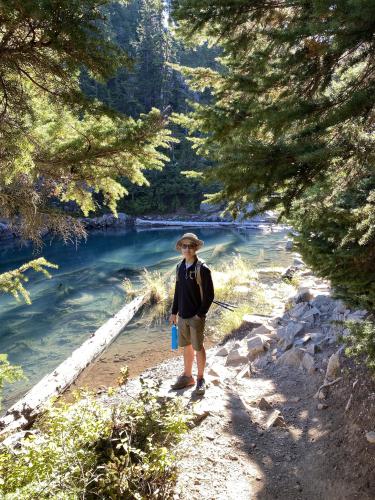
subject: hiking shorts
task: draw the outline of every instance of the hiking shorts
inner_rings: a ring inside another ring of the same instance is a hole
[[[178,319],[179,341],[179,347],[183,347],[187,346],[191,344],[194,350],[198,351],[202,350],[204,339],[205,317],[201,318],[194,317],[190,318],[181,318],[179,315]]]

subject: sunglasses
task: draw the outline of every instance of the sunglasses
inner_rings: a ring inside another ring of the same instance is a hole
[[[196,245],[194,244],[182,244],[181,247],[183,249],[192,249],[196,248]]]

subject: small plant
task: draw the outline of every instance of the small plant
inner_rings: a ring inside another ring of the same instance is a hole
[[[150,293],[150,298],[149,300],[151,304],[157,304],[165,302],[168,297],[168,293],[166,287],[166,279],[161,272],[157,271],[150,272],[145,268],[141,277],[143,287],[147,289]]]
[[[110,405],[97,400],[89,393],[71,405],[63,403],[58,406],[51,406],[36,428],[34,434],[20,441],[20,446],[15,449],[0,444],[0,497],[7,500],[56,498],[73,500],[102,498],[115,499],[143,499],[147,498],[170,499],[176,475],[174,447],[188,427],[190,417],[183,408],[181,401],[159,399],[158,394],[160,383],[141,379],[141,392],[131,403],[120,400]]]
[[[27,379],[23,372],[21,367],[12,365],[9,362],[6,354],[0,354],[0,408],[1,410],[2,394],[3,388],[5,382],[12,383],[22,379],[25,380]]]
[[[120,374],[117,380],[118,385],[121,386],[126,385],[127,382],[129,378],[129,370],[128,366],[125,366],[120,369]]]
[[[225,310],[222,313],[218,325],[218,336],[220,339],[231,333],[232,331],[237,330],[241,326],[243,322],[243,318],[244,314],[249,314],[253,312],[253,309],[247,305],[242,305],[233,311]]]
[[[289,278],[289,277],[282,278],[284,282],[293,286],[296,288],[298,288],[299,287],[301,282],[301,278],[299,275],[295,274],[293,274],[293,276]]]
[[[131,298],[135,296],[136,294],[133,284],[130,279],[126,277],[126,278],[123,279],[122,284],[122,285],[127,296],[128,296]]]
[[[349,330],[349,334],[342,337],[342,340],[346,345],[345,353],[356,358],[364,358],[365,362],[369,369],[375,373],[375,322],[367,320],[362,322],[356,322],[350,321],[344,322],[345,327]]]
[[[158,322],[169,313],[172,304],[174,291],[174,281],[170,283],[171,275],[169,274],[163,274],[158,271],[153,271],[151,272],[145,269],[141,277],[142,288],[144,292],[149,292],[149,300],[148,302],[150,306],[150,323],[154,322]]]

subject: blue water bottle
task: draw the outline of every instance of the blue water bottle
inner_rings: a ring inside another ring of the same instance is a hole
[[[177,350],[178,348],[178,329],[175,323],[172,325],[171,336],[171,346],[172,350]]]

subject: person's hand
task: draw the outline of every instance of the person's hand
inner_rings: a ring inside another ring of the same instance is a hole
[[[177,322],[177,315],[175,314],[171,314],[169,318],[169,323],[172,324],[176,324]]]

